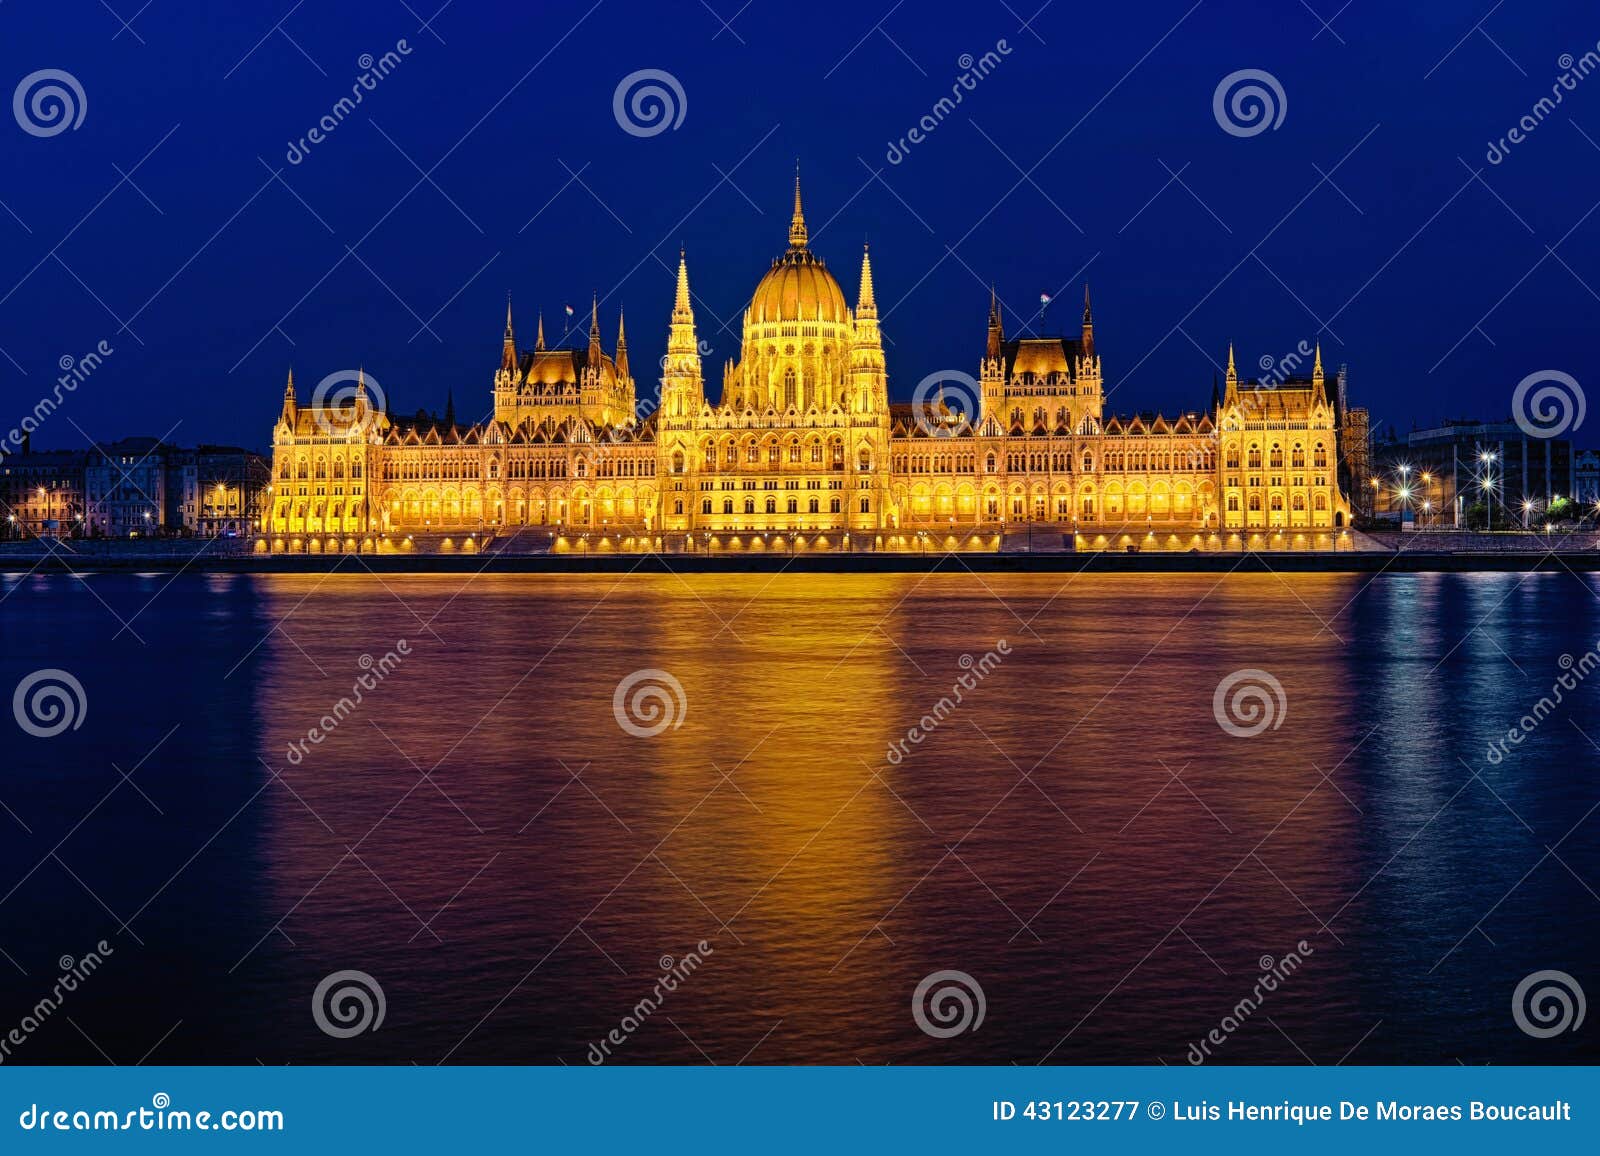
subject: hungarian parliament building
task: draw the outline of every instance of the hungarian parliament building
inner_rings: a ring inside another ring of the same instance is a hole
[[[692,551],[1106,549],[1333,549],[1346,547],[1351,510],[1340,469],[1347,416],[1343,373],[1328,381],[1317,349],[1310,372],[1266,382],[1240,381],[1230,347],[1225,386],[1212,385],[1210,407],[1176,415],[1108,416],[1087,289],[1078,337],[1008,337],[993,293],[978,373],[925,378],[909,404],[891,403],[870,255],[863,251],[855,309],[809,242],[797,178],[787,249],[761,278],[744,312],[741,357],[726,364],[716,399],[707,391],[685,259],[681,255],[658,397],[638,398],[620,317],[613,352],[604,352],[595,305],[585,347],[546,347],[541,320],[532,349],[519,348],[508,309],[490,419],[463,425],[454,416],[393,417],[357,374],[354,385],[301,406],[291,372],[273,437],[271,500],[257,549],[277,552],[383,552],[413,550]]]

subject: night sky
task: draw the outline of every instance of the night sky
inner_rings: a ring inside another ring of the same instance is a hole
[[[0,116],[0,387],[7,429],[52,387],[60,362],[107,342],[115,351],[34,438],[38,449],[135,434],[266,447],[291,361],[303,395],[324,375],[364,364],[398,414],[442,408],[452,388],[459,418],[484,416],[510,290],[521,344],[530,346],[538,309],[553,343],[571,303],[582,340],[591,293],[598,292],[607,351],[623,307],[641,396],[655,389],[679,244],[686,246],[711,396],[738,344],[740,308],[786,238],[794,164],[800,159],[811,238],[854,304],[862,240],[870,240],[895,399],[933,371],[976,372],[991,279],[1006,304],[1008,329],[1076,330],[1084,279],[1091,283],[1111,411],[1202,407],[1233,339],[1242,374],[1319,337],[1330,368],[1349,363],[1352,400],[1403,430],[1450,416],[1506,417],[1515,383],[1542,368],[1600,381],[1594,334],[1600,287],[1600,71],[1583,79],[1496,165],[1485,155],[1600,37],[1600,13],[1592,3],[1157,0],[1128,4],[982,0],[961,4],[690,2],[450,3],[433,18],[439,0],[214,5],[166,0],[13,0],[0,6],[0,74],[5,95],[40,68],[70,72],[87,96],[78,128],[41,137]],[[1252,136],[1226,133],[1212,110],[1218,82],[1242,68],[1270,72],[1286,94],[1281,124]],[[685,93],[681,124],[652,136],[626,133],[612,111],[618,82],[642,68],[668,71]],[[404,40],[409,52],[299,164],[285,155],[358,82],[364,53],[380,56]],[[885,155],[987,51],[999,61],[897,165]],[[1040,292],[1058,295],[1042,322]]]

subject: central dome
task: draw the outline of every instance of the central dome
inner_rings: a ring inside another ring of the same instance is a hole
[[[799,182],[797,174],[794,209],[789,235],[790,247],[784,255],[776,259],[753,293],[750,306],[751,319],[757,322],[774,322],[810,320],[843,323],[849,319],[844,295],[837,281],[827,270],[824,262],[807,249],[807,232],[802,213]]]

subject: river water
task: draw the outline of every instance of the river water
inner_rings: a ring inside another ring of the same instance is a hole
[[[356,575],[0,575],[0,691],[47,667],[77,679],[79,726],[38,738],[0,714],[0,1032],[28,1019],[5,1062],[1039,1063],[1592,1063],[1598,1025],[1541,1039],[1521,1029],[1512,996],[1523,977],[1553,968],[1600,992],[1600,673],[1584,679],[1600,630],[1594,579],[1569,575],[808,575],[386,576]],[[353,969],[382,990],[383,1020],[347,1037],[313,995],[325,977]],[[38,1016],[61,971],[104,942],[99,968]],[[914,996],[923,979],[948,970],[967,1000]]]

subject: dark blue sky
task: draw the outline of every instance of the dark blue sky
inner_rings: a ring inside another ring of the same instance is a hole
[[[1600,40],[1600,14],[1591,3],[1394,3],[1309,0],[1049,4],[1024,28],[1039,1],[814,3],[453,3],[421,30],[441,0],[241,5],[152,0],[126,31],[98,0],[56,0],[0,6],[0,74],[5,94],[39,68],[71,72],[88,98],[78,129],[40,138],[0,116],[0,391],[8,429],[53,383],[59,361],[108,340],[116,351],[35,438],[41,448],[137,433],[265,446],[291,359],[304,394],[322,375],[364,364],[400,413],[441,406],[452,387],[461,417],[484,412],[509,288],[525,345],[540,307],[554,338],[565,302],[584,313],[598,290],[607,349],[623,306],[642,393],[663,350],[677,245],[686,244],[712,389],[736,349],[740,307],[785,240],[793,162],[801,158],[811,235],[854,302],[861,241],[870,238],[896,398],[931,371],[976,369],[992,278],[1015,330],[1036,311],[1040,291],[1061,291],[1047,328],[1076,327],[1081,280],[1091,281],[1112,410],[1202,406],[1231,338],[1243,373],[1320,335],[1329,365],[1349,362],[1354,400],[1404,428],[1450,415],[1506,416],[1515,383],[1542,368],[1600,381],[1595,328],[1600,296],[1600,73],[1584,79],[1497,165],[1484,153],[1558,83],[1564,53],[1580,57]],[[1241,68],[1270,72],[1287,95],[1282,124],[1252,137],[1229,135],[1212,113],[1218,81]],[[623,76],[648,67],[672,73],[687,97],[681,125],[645,138],[621,130],[612,97]],[[405,39],[411,53],[298,165],[284,155],[357,82],[362,54],[380,55]],[[1003,39],[1011,51],[899,165],[885,153],[958,82],[964,53],[979,57]],[[108,0],[126,18],[140,0]]]

